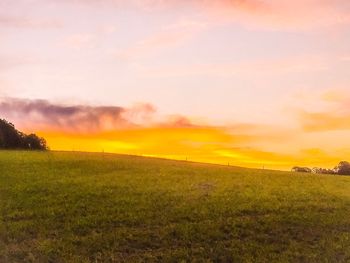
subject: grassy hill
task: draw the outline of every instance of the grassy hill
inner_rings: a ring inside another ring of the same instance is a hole
[[[0,262],[181,262],[195,261],[200,262],[350,262],[350,177],[314,175],[230,167],[128,156],[80,153],[0,151]]]

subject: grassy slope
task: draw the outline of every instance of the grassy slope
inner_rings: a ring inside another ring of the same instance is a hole
[[[291,261],[308,262],[340,262],[350,261],[350,177],[319,176],[247,169],[134,157],[103,154],[0,152],[0,262],[67,262],[172,261],[185,261],[210,259],[217,262],[237,261],[254,262]]]

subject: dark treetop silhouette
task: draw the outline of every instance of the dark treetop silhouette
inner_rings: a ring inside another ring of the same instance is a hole
[[[13,124],[3,119],[0,119],[0,149],[16,149],[39,150],[47,150],[48,148],[45,139],[39,137],[35,134],[31,134],[27,135],[22,132],[18,131]]]

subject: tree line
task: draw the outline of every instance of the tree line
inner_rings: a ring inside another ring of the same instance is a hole
[[[26,134],[22,132],[17,130],[13,124],[9,122],[4,119],[0,119],[0,149],[14,149],[37,150],[47,150],[48,148],[47,144],[45,139],[34,134]]]
[[[313,169],[306,167],[302,167],[296,166],[292,168],[292,171],[295,172],[311,173],[320,174],[324,174],[343,175],[350,175],[350,163],[346,161],[341,161],[337,166],[332,169],[326,169],[317,167],[311,168]]]

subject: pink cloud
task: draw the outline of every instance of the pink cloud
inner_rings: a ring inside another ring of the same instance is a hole
[[[340,60],[346,62],[350,62],[350,55],[347,55],[340,57]]]
[[[0,54],[0,70],[4,71],[5,70],[11,69],[15,67],[27,64],[35,63],[36,61],[32,58],[28,56],[24,56],[14,55],[13,56]]]
[[[256,0],[238,1],[223,0],[221,1],[206,1],[208,11],[219,17],[231,21],[241,23],[250,27],[273,29],[311,29],[319,27],[325,27],[342,24],[348,24],[350,21],[350,7],[348,1],[340,0],[297,0],[293,1],[283,0],[270,0],[260,1]]]
[[[319,112],[315,113],[302,111],[299,116],[301,120],[302,126],[304,130],[310,132],[333,131],[346,130],[350,130],[350,125],[349,121],[350,117],[350,113],[346,113],[340,114],[342,113],[328,112]]]
[[[198,125],[194,125],[192,121],[188,118],[184,116],[180,115],[170,115],[172,116],[168,116],[168,118],[166,122],[160,124],[160,126],[165,127],[174,127],[176,128],[181,127],[185,127],[189,128],[191,127],[195,127]]]
[[[194,37],[198,33],[205,29],[207,26],[207,24],[203,22],[188,20],[180,20],[168,26],[163,27],[161,31],[147,37],[139,41],[135,44],[123,50],[117,51],[117,57],[127,59],[135,57],[143,56],[165,48],[174,47],[180,45]]]
[[[63,43],[66,47],[79,50],[79,49],[88,48],[92,48],[96,47],[97,43],[97,36],[93,34],[76,34],[68,36],[64,39]]]
[[[31,18],[15,16],[12,16],[0,14],[0,27],[13,27],[18,28],[16,27],[24,28],[45,29],[57,28],[62,27],[62,23],[60,21],[52,19]]]
[[[288,56],[283,58],[262,60],[255,60],[232,63],[200,64],[195,64],[183,66],[166,66],[158,68],[152,68],[148,67],[141,70],[145,76],[154,77],[171,77],[204,75],[205,76],[218,76],[225,77],[229,76],[246,75],[250,76],[255,75],[277,75],[293,73],[310,72],[314,72],[327,70],[329,66],[327,59],[321,57],[304,55],[306,56]]]
[[[146,55],[154,52],[162,48],[170,47],[175,46],[179,44],[189,36],[183,32],[176,32],[168,33],[162,32],[140,41],[132,46],[120,51],[115,52],[118,58],[128,59],[132,58]]]
[[[215,1],[211,0],[135,0],[128,1],[118,0],[76,0],[74,1],[62,1],[67,3],[86,4],[97,6],[102,4],[109,5],[119,8],[136,8],[146,11],[152,11],[168,9],[169,10],[176,8],[189,8],[207,15],[210,19],[212,24],[232,22],[241,24],[248,27],[270,29],[287,29],[291,30],[300,29],[311,29],[319,27],[327,27],[336,25],[347,24],[350,22],[350,9],[349,2],[345,0],[296,0],[292,1],[288,0],[219,0]]]
[[[296,110],[302,127],[305,131],[312,132],[335,131],[350,130],[350,125],[349,121],[350,117],[350,97],[347,91],[338,89],[333,89],[322,92],[321,94],[313,94],[308,97],[304,98],[305,101],[312,100],[318,100],[322,106],[317,110],[312,110],[314,111],[302,109]]]

